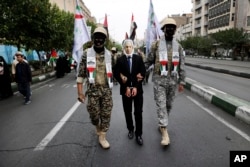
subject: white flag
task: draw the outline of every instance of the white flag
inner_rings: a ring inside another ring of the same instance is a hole
[[[91,40],[85,20],[85,19],[80,6],[79,5],[78,0],[76,0],[76,10],[75,15],[74,32],[74,41],[73,52],[72,54],[75,61],[79,64],[81,57],[83,53],[83,45],[87,42]]]
[[[163,35],[163,33],[161,29],[161,27],[155,14],[152,2],[152,0],[150,0],[149,12],[148,17],[148,22],[146,34],[146,57],[149,54],[151,45],[153,42],[159,39],[159,37]]]

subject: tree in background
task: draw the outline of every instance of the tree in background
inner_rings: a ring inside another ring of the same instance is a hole
[[[43,50],[48,51],[52,48],[61,49],[67,49],[72,47],[74,18],[72,14],[61,11],[56,5],[52,6],[49,2],[49,0],[31,0],[20,0],[10,1],[0,0],[0,9],[1,13],[0,22],[1,22],[0,35],[1,38],[5,38],[4,44],[8,44],[17,46],[19,50],[22,46],[27,50],[31,49],[38,50]]]
[[[228,29],[223,31],[219,31],[213,34],[211,34],[211,36],[216,42],[220,44],[220,46],[227,50],[228,53],[229,49],[233,49],[233,59],[236,59],[237,56],[243,56],[243,49],[244,44],[248,43],[249,41],[249,39],[247,33],[245,33],[243,29],[231,28],[233,29]]]
[[[1,42],[5,44],[17,46],[18,49],[23,48],[28,51],[30,49],[40,51],[50,52],[53,47],[57,50],[67,51],[71,51],[73,46],[74,19],[74,14],[61,10],[55,5],[51,5],[49,0],[18,0],[12,1],[0,0],[0,20],[1,24],[0,29],[0,34]],[[91,27],[91,33],[92,35],[94,30],[97,26],[96,23],[91,22],[87,20],[87,25]],[[116,45],[120,48],[118,44],[116,44],[112,41],[108,40],[105,46],[109,49]],[[84,47],[88,47],[91,46],[91,42],[86,43]],[[39,57],[40,58],[39,51],[38,53]]]
[[[187,39],[179,41],[180,42],[184,49],[194,51],[195,53],[207,56],[210,56],[212,49],[216,49],[216,47],[220,47],[224,48],[227,52],[227,56],[230,49],[233,49],[233,53],[232,57],[234,60],[238,56],[244,57],[244,46],[249,46],[246,44],[249,44],[249,39],[247,33],[245,33],[243,29],[238,29],[234,28],[232,29],[228,29],[223,31],[219,31],[213,34],[211,34],[207,37],[203,37],[197,36],[188,37]]]

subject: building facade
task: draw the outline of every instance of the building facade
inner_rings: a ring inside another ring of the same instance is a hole
[[[236,27],[235,25],[236,17],[236,1],[234,0],[210,0],[209,3],[209,28],[208,33],[211,34],[219,31],[220,30],[222,31],[228,29]]]
[[[192,13],[186,13],[181,15],[178,14],[177,16],[177,14],[169,16],[168,17],[172,18],[176,21],[177,29],[175,34],[175,38],[178,40],[183,40],[188,37],[192,35]]]
[[[207,0],[192,0],[193,6],[193,10],[192,8],[193,13],[192,24],[192,35],[197,36],[206,36],[208,33],[208,17],[209,1]]]
[[[75,13],[76,7],[76,0],[50,0],[51,5],[52,4],[56,4],[59,8],[60,9],[66,11],[66,12]],[[85,16],[86,20],[89,20],[95,23],[96,23],[96,19],[95,18],[91,16],[91,12],[90,11],[87,7],[82,0],[78,0],[79,4],[82,9]]]
[[[233,28],[242,28],[246,33],[250,34],[250,0],[192,0],[193,5],[192,14],[192,18],[189,23],[188,23],[177,28],[177,35],[178,39],[184,39],[190,35],[190,28],[193,36],[204,36],[228,29]]]

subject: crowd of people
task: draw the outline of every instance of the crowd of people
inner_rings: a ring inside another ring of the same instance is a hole
[[[118,54],[114,46],[110,51],[104,46],[108,36],[106,29],[102,27],[98,27],[94,30],[93,37],[93,45],[84,51],[78,66],[77,73],[77,86],[78,100],[83,103],[87,102],[86,106],[90,117],[91,122],[95,127],[100,145],[105,149],[110,148],[110,144],[107,139],[106,135],[109,129],[111,118],[113,105],[112,92],[112,86],[120,84],[120,93],[123,106],[123,110],[129,139],[135,138],[138,145],[143,145],[143,85],[148,82],[150,71],[152,71],[152,77],[154,97],[156,108],[156,115],[158,119],[158,126],[162,136],[161,145],[166,146],[170,144],[170,140],[167,128],[169,121],[169,116],[175,95],[176,90],[183,91],[185,83],[185,74],[183,50],[180,44],[175,40],[174,36],[176,29],[176,21],[170,18],[166,18],[162,23],[161,29],[165,34],[152,44],[151,51],[146,57],[141,50],[135,51],[134,42],[130,39],[125,39],[122,44],[122,53]],[[30,87],[32,80],[32,75],[30,65],[24,58],[23,53],[18,51],[15,55],[11,68],[12,78],[11,77],[9,68],[4,59],[0,55],[0,98],[3,99],[13,95],[11,85],[12,79],[16,82],[18,87],[18,91],[22,94],[26,105],[31,103],[31,92]],[[72,57],[67,53],[65,57],[59,56],[56,60],[56,77],[60,78],[71,71],[72,63]],[[86,90],[84,90],[84,82],[86,86]]]
[[[32,82],[32,76],[31,67],[29,63],[24,55],[22,51],[17,51],[14,56],[12,64],[9,66],[6,62],[3,56],[0,56],[0,100],[3,100],[13,96],[13,91],[11,86],[12,82],[16,82],[17,87],[19,92],[23,95],[24,99],[24,104],[26,105],[31,103],[31,99],[30,98],[32,93],[30,89],[30,86]],[[71,70],[76,68],[72,58],[70,54],[66,52],[65,56],[60,56],[56,59],[52,59],[48,58],[51,56],[41,56],[42,65],[44,66],[51,61],[54,65],[55,71],[56,69],[56,74],[57,78],[61,78],[62,77],[67,73],[71,72]]]

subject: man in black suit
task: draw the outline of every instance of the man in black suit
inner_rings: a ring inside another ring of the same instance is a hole
[[[123,55],[117,59],[117,62],[114,68],[114,76],[120,85],[120,93],[122,96],[123,107],[128,131],[129,131],[128,136],[131,140],[134,136],[134,127],[132,113],[132,104],[134,101],[135,130],[136,140],[139,145],[143,145],[142,132],[142,125],[143,117],[142,119],[143,105],[143,96],[142,81],[144,78],[146,70],[144,64],[142,57],[134,53],[134,48],[133,41],[129,39],[125,39],[123,43]]]

